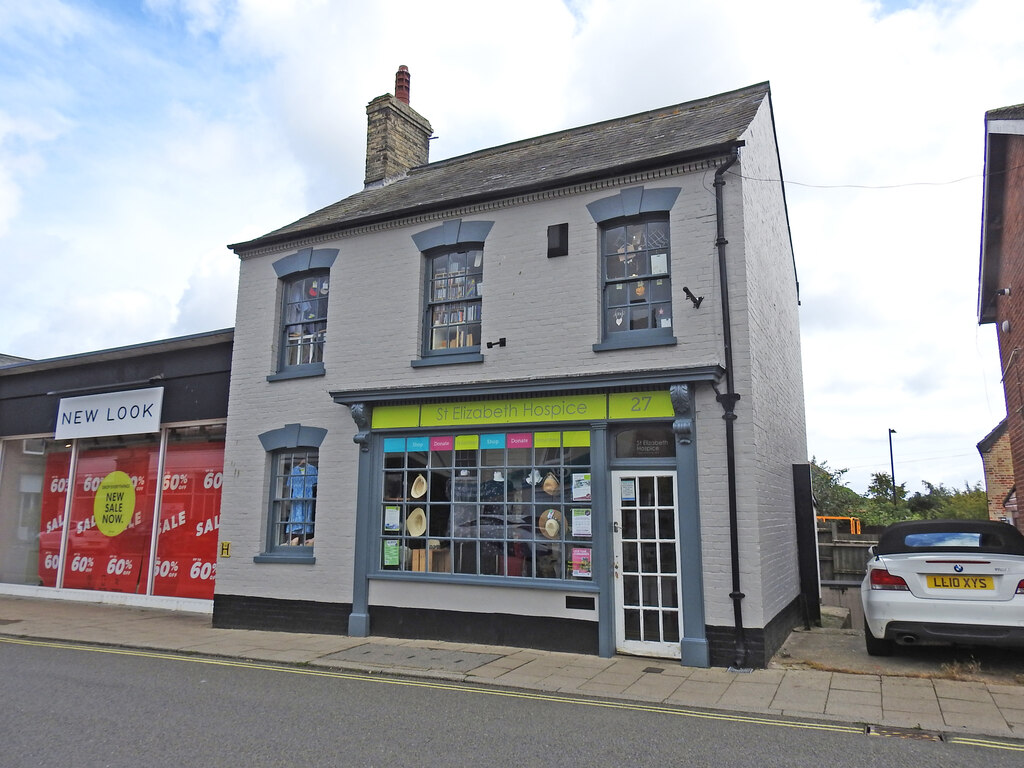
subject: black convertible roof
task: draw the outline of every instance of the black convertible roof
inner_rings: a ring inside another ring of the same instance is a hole
[[[1014,526],[1002,522],[983,520],[925,520],[923,521],[909,521],[892,524],[883,531],[877,544],[874,549],[876,555],[916,552],[961,552],[966,550],[972,552],[994,554],[1024,555],[1024,535]],[[939,546],[915,546],[906,544],[908,534],[928,534],[930,533],[961,534],[980,534],[979,546],[965,546],[952,544]]]

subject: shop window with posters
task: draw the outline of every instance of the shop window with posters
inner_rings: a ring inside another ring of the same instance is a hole
[[[223,464],[224,424],[168,428],[163,476],[158,483],[161,445],[160,434],[57,440],[36,438],[4,441],[5,461],[0,483],[0,516],[4,535],[0,539],[0,578],[7,583],[212,600],[214,591]],[[17,497],[14,503],[7,503],[12,492]]]
[[[112,438],[92,438],[80,440],[76,465],[68,491],[71,497],[63,578],[64,588],[146,594],[155,504],[158,490],[159,440],[157,435],[138,435]]]
[[[213,599],[219,529],[221,488],[223,479],[224,425],[174,428],[169,430],[162,482],[153,591],[157,595],[205,599]]]
[[[591,490],[590,435],[588,431],[495,433],[385,438],[380,527],[380,570],[504,578],[591,580]]]

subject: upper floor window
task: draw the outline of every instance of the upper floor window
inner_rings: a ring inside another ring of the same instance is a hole
[[[604,328],[606,340],[618,334],[659,329],[672,332],[672,314],[669,236],[668,220],[652,220],[614,226],[602,231],[602,259],[604,267]]]
[[[481,295],[483,279],[483,249],[475,249],[460,250],[428,256],[429,281],[427,307],[427,324],[428,328],[427,349],[431,352],[479,348],[482,304]]]
[[[674,187],[640,187],[623,188],[618,194],[591,202],[587,207],[595,221],[601,228],[600,252],[602,285],[602,340],[594,346],[595,351],[675,343],[672,298],[672,268],[669,213],[680,191]]]
[[[480,353],[483,309],[483,274],[484,242],[494,223],[489,221],[465,221],[455,219],[413,235],[414,244],[425,257],[423,334],[421,359],[411,362],[414,367],[451,363],[480,362],[483,358]]]
[[[323,363],[323,347],[326,335],[329,288],[329,273],[303,275],[284,281],[283,332],[282,344],[283,354],[283,367]]]
[[[267,378],[272,379],[324,374],[323,357],[327,331],[327,317],[330,286],[330,269],[338,254],[338,249],[317,249],[307,248],[278,260],[273,265],[282,287],[282,301],[279,325],[279,354],[277,373]]]

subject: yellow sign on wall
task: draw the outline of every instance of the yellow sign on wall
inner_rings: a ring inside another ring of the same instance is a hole
[[[421,408],[420,427],[447,426],[465,426],[487,424],[533,423],[601,420],[607,418],[607,404],[605,395],[568,395],[508,400],[486,401],[472,401],[426,405]]]
[[[674,413],[669,393],[664,391],[613,393],[609,395],[609,419],[674,418]]]
[[[628,420],[675,417],[668,391],[626,392],[625,393],[551,396],[503,400],[468,401],[422,405],[379,406],[372,411],[372,429],[395,429],[425,427],[445,427],[577,421],[598,421],[606,419]]]

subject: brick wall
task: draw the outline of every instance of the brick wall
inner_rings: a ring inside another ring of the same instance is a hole
[[[981,453],[983,465],[988,505],[989,519],[994,520],[1001,520],[1006,514],[1004,503],[1015,484],[1010,439],[1007,431],[1003,430],[996,440],[987,451]]]
[[[996,321],[1006,405],[1008,431],[1015,477],[1018,473],[1024,478],[1024,136],[1006,136],[1007,145],[1005,190],[999,288],[1011,287],[1011,295],[997,297]],[[1010,324],[1007,332],[1002,327],[1005,320]]]
[[[428,163],[429,147],[428,139],[432,132],[429,122],[410,107],[389,94],[373,100],[367,107],[368,128],[367,132],[366,171],[364,183],[369,184],[400,176],[410,169]]]

